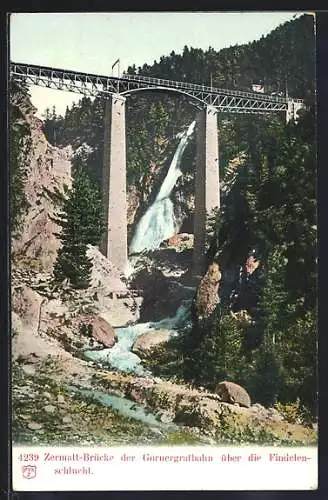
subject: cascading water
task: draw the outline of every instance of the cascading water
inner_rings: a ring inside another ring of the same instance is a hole
[[[173,236],[176,230],[173,204],[170,198],[171,193],[175,185],[177,180],[182,174],[180,167],[181,159],[187,145],[193,134],[196,121],[192,122],[187,131],[183,133],[182,137],[172,160],[170,167],[158,194],[154,202],[142,217],[138,224],[130,246],[130,254],[137,254],[147,250],[150,251],[159,248],[161,242]]]
[[[157,249],[162,241],[172,236],[176,231],[173,205],[170,196],[178,178],[183,174],[180,169],[181,159],[186,147],[192,136],[195,126],[195,121],[189,126],[187,131],[183,133],[167,174],[154,202],[145,213],[138,224],[130,248],[130,254],[136,254]],[[190,318],[190,308],[185,306],[180,306],[174,317],[166,318],[156,322],[148,322],[115,329],[117,341],[113,348],[96,351],[85,351],[84,355],[90,360],[102,362],[119,371],[134,373],[140,376],[151,376],[151,373],[144,369],[140,358],[130,350],[137,337],[146,332],[155,332],[159,330],[168,330],[173,337],[177,332],[179,327],[186,324]],[[124,415],[139,419],[153,425],[156,420],[153,415],[145,415],[141,408],[136,414],[136,403],[120,397],[99,393],[96,399],[106,405],[117,409]],[[131,274],[135,271],[131,258],[125,274]]]
[[[135,419],[140,421],[153,427],[157,427],[168,430],[176,428],[176,425],[172,423],[164,423],[160,421],[152,414],[134,401],[124,397],[119,396],[93,389],[87,389],[76,386],[68,386],[68,390],[71,392],[80,394],[85,396],[92,401],[95,400],[106,406],[115,410],[122,415],[126,417]]]
[[[117,342],[112,348],[104,349],[97,351],[85,351],[84,354],[88,359],[108,364],[112,367],[124,372],[132,372],[138,375],[150,375],[142,366],[140,358],[130,350],[134,342],[138,336],[144,333],[164,329],[169,330],[173,335],[175,330],[189,319],[189,311],[185,306],[180,306],[177,311],[174,317],[165,318],[157,322],[152,322],[142,323],[126,327],[116,328],[115,332],[117,336]]]

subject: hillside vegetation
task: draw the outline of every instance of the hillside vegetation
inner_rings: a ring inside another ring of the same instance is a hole
[[[162,57],[151,65],[146,64],[138,68],[134,66],[128,68],[127,73],[192,82],[224,88],[250,90],[253,82],[263,81],[268,91],[282,91],[285,95],[286,87],[290,96],[300,98],[313,99],[315,86],[315,54],[313,17],[306,15],[294,20],[280,26],[265,37],[245,45],[238,45],[217,51],[210,47],[207,51],[185,46],[181,54],[172,53]],[[127,99],[127,167],[129,184],[139,184],[140,178],[149,171],[150,161],[156,164],[163,151],[163,142],[173,143],[177,132],[182,130],[194,119],[195,109],[183,96],[153,92],[136,94]],[[78,103],[67,109],[64,117],[56,115],[56,108],[47,111],[45,118],[45,130],[50,141],[60,145],[72,144],[76,148],[85,141],[96,150],[90,158],[90,171],[96,178],[101,179],[103,136],[104,100],[100,96],[92,102],[90,98],[83,97]],[[222,130],[222,156],[226,159],[225,135]],[[243,117],[232,116],[233,123],[243,122]],[[188,154],[186,154],[185,165],[190,164]],[[241,144],[233,141],[233,146],[240,148]],[[229,118],[224,114],[222,120]]]
[[[316,182],[315,113],[315,51],[313,17],[305,15],[279,27],[267,36],[246,45],[230,47],[217,52],[211,46],[207,51],[185,46],[181,55],[172,53],[149,65],[128,68],[126,72],[229,88],[250,89],[252,82],[262,80],[270,91],[288,91],[288,95],[304,99],[307,107],[299,113],[298,121],[286,124],[284,113],[272,116],[220,114],[218,122],[221,180],[228,180],[230,163],[238,158],[238,174],[230,190],[224,197],[221,211],[213,220],[208,232],[208,263],[217,262],[222,272],[222,283],[242,265],[250,249],[256,248],[259,253],[264,277],[255,314],[238,315],[232,313],[228,294],[221,299],[213,314],[202,323],[194,315],[192,328],[186,329],[164,349],[160,348],[148,363],[156,375],[213,390],[219,380],[232,381],[245,387],[255,401],[267,406],[275,405],[292,421],[313,422],[316,415],[317,391],[316,368],[317,340],[316,321]],[[150,203],[163,178],[179,140],[179,134],[195,119],[195,108],[183,98],[169,94],[143,93],[127,99],[127,177],[129,194],[135,192],[135,211],[130,224],[132,229]],[[55,108],[46,112],[44,130],[49,141],[56,146],[72,146],[74,153],[87,144],[89,153],[83,164],[80,183],[86,193],[93,193],[84,208],[79,195],[76,204],[66,202],[66,220],[74,222],[64,251],[69,253],[72,239],[77,240],[83,227],[80,211],[89,206],[100,220],[100,200],[96,184],[101,185],[102,173],[104,97],[100,96],[92,100],[85,97],[66,111],[64,118],[58,115]],[[25,202],[20,176],[26,160],[17,153],[28,136],[28,129],[22,128],[18,108],[14,104],[12,118],[12,191],[14,201],[12,219],[16,227],[23,216]],[[181,226],[193,212],[195,142],[191,141],[186,150],[181,167],[184,175],[179,179],[172,198],[181,215]],[[63,278],[67,261],[73,258],[64,254],[65,260],[55,267]],[[78,212],[75,217],[69,217],[70,205]],[[94,243],[99,241],[101,227],[99,223]],[[90,275],[89,260],[84,263]],[[85,245],[90,242],[83,232]],[[92,227],[93,221],[88,221],[88,227]]]

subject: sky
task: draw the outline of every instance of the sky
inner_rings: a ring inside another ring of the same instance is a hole
[[[121,73],[130,65],[141,66],[145,63],[151,64],[162,56],[170,54],[173,50],[177,53],[181,53],[185,45],[206,50],[211,46],[216,50],[234,45],[247,43],[265,36],[279,25],[303,14],[303,12],[268,11],[264,12],[163,12],[85,13],[12,13],[10,19],[10,59],[15,62],[34,64],[106,75],[112,74],[111,66],[119,57]],[[31,91],[32,102],[38,109],[37,115],[41,117],[47,107],[56,106],[57,113],[64,114],[66,106],[78,101],[82,96],[78,94],[32,86]]]

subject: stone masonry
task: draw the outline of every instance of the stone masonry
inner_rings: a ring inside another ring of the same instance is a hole
[[[103,174],[104,204],[104,213],[107,226],[107,230],[104,235],[101,245],[101,252],[122,272],[124,271],[128,261],[127,250],[127,210],[126,187],[126,146],[125,123],[125,98],[115,93],[112,97],[107,100],[105,112],[105,126],[104,149]]]
[[[196,120],[196,136],[197,152],[195,182],[195,204],[194,229],[193,276],[198,277],[204,275],[206,262],[205,256],[206,252],[206,228],[210,215],[220,208],[219,173],[219,151],[217,121],[217,110],[213,107],[210,106],[198,112]]]

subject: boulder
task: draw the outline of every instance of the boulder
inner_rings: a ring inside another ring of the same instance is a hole
[[[80,320],[80,325],[84,324],[85,326],[91,325],[91,330],[90,332],[95,339],[106,347],[111,347],[115,344],[116,340],[116,336],[114,328],[103,318],[99,315],[95,316],[89,315],[91,316],[85,316],[81,322]]]
[[[36,371],[33,365],[24,365],[23,364],[22,369],[26,375],[30,376],[34,376]]]
[[[241,406],[248,408],[251,406],[251,400],[249,395],[245,389],[239,385],[232,382],[226,381],[222,381],[224,382],[220,382],[216,388],[215,392],[221,397],[221,401],[232,404],[238,404]]]
[[[168,239],[167,244],[170,248],[171,246],[175,247],[180,245],[180,240],[177,234],[175,234]]]
[[[194,242],[194,234],[180,233],[174,235],[167,240],[167,246],[169,247],[173,247],[178,249],[193,248]]]
[[[219,297],[218,293],[220,280],[222,275],[217,263],[211,263],[201,281],[198,286],[192,308],[192,314],[195,323],[201,323],[205,319],[210,317],[215,310],[219,301]]]
[[[132,347],[132,352],[136,354],[140,357],[147,357],[151,355],[153,348],[165,343],[170,339],[170,331],[166,330],[157,330],[159,331],[147,332],[142,334],[137,338]]]

